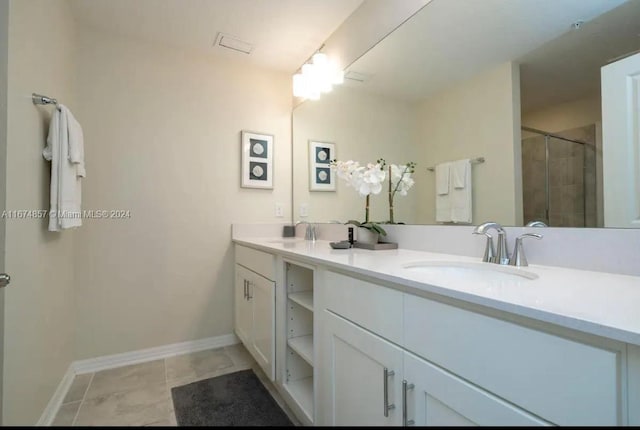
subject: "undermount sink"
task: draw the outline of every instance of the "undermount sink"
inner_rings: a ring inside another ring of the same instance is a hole
[[[441,261],[431,261],[427,262],[416,262],[403,265],[405,269],[435,276],[445,276],[449,279],[454,280],[458,279],[471,280],[475,279],[482,280],[511,281],[534,280],[538,278],[538,274],[518,268],[490,263],[457,262]]]

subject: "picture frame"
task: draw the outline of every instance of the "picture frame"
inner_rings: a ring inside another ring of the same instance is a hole
[[[241,187],[248,188],[273,189],[273,174],[274,170],[273,165],[274,136],[269,134],[242,130],[241,133],[241,150],[242,154],[241,169]]]
[[[335,171],[330,166],[330,161],[336,159],[336,155],[335,144],[330,142],[325,142],[313,140],[309,140],[309,170],[310,174],[309,191],[336,191],[336,179]]]

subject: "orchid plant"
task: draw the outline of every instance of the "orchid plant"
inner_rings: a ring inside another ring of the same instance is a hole
[[[383,183],[386,178],[386,173],[381,164],[377,164],[369,163],[365,166],[361,166],[358,162],[352,160],[344,161],[331,160],[331,166],[336,172],[337,176],[345,181],[347,185],[355,189],[361,196],[365,197],[365,217],[364,222],[359,222],[351,219],[347,222],[385,236],[387,232],[377,223],[370,221],[369,217],[370,211],[370,195],[374,195],[378,194],[382,191]]]
[[[416,162],[410,162],[403,165],[398,165],[392,164],[388,165],[388,190],[389,212],[389,224],[395,224],[394,217],[394,198],[397,193],[401,196],[405,196],[408,194],[408,190],[413,186],[415,182],[411,177],[411,176],[415,171]],[[383,170],[387,166],[385,159],[379,159],[377,162]]]

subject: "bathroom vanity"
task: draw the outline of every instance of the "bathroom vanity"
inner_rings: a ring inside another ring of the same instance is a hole
[[[236,333],[303,423],[319,425],[640,425],[640,281],[639,277],[544,266],[513,268],[479,262],[477,258],[409,250],[371,251],[359,249],[332,250],[328,241],[306,241],[299,238],[236,238]]]

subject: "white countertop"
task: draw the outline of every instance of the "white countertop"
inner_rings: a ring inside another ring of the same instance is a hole
[[[398,289],[413,293],[428,292],[543,321],[584,332],[633,344],[640,345],[640,277],[557,267],[533,265],[520,269],[538,275],[537,279],[506,280],[494,279],[479,279],[473,276],[455,276],[455,282],[448,281],[445,277],[403,268],[406,264],[426,261],[469,262],[478,263],[481,259],[454,255],[408,250],[404,249],[377,251],[359,249],[333,250],[327,241],[308,242],[298,238],[244,238],[233,240],[236,243],[310,263],[347,270],[355,273],[373,277],[396,284]]]

